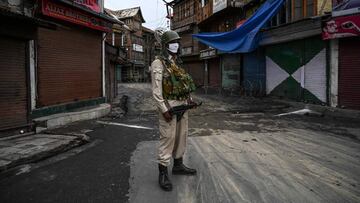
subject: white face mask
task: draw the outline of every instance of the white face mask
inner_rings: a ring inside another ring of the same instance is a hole
[[[176,54],[178,51],[179,47],[179,43],[170,43],[168,46],[168,50],[172,53]]]

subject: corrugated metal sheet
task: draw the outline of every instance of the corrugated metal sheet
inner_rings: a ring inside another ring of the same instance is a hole
[[[325,43],[319,36],[317,37],[309,38],[305,40],[304,49],[304,56],[302,61],[304,68],[304,76],[301,82],[303,90],[303,100],[318,103],[327,103],[327,84],[328,80],[327,73],[326,50]]]
[[[209,81],[209,86],[212,87],[221,87],[221,74],[220,59],[218,56],[217,58],[209,59],[208,62]]]
[[[60,28],[57,30],[53,30],[42,28],[38,28],[38,100],[37,105],[40,107],[81,100],[101,97],[102,87],[101,44],[102,37],[101,33],[85,29],[81,29],[74,26],[70,28]]]
[[[225,89],[230,89],[234,90],[235,89],[239,89],[240,85],[241,62],[240,61],[241,58],[239,54],[227,54],[222,56],[222,87]]]
[[[327,85],[326,60],[326,52],[325,48],[324,48],[304,66],[304,88],[312,94],[310,95],[305,92],[304,95],[304,100],[308,100],[312,101],[312,99],[313,95],[317,97],[320,101],[326,103],[327,99],[326,90]]]
[[[194,81],[197,86],[203,86],[204,84],[204,80],[205,74],[204,65],[202,61],[191,61],[184,63],[182,67],[183,68],[191,75]]]
[[[24,126],[28,124],[28,106],[26,70],[25,53],[26,48],[25,41],[16,40],[11,38],[1,37],[0,40],[0,130]]]
[[[349,108],[356,109],[360,109],[360,55],[359,57],[360,49],[360,39],[355,37],[349,38],[340,39],[339,44],[339,92],[338,96],[340,105]]]
[[[244,54],[243,63],[243,87],[244,87],[247,94],[255,96],[261,96],[265,95],[266,91],[266,71],[265,54],[263,50],[262,49],[258,49],[258,50],[250,53]]]

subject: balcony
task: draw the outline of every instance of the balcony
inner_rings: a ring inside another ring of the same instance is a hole
[[[218,14],[222,13],[229,8],[239,8],[243,7],[253,1],[253,0],[231,0],[226,1],[218,1],[218,3],[214,5],[214,1],[212,1],[206,5],[202,7],[202,5],[200,4],[198,5],[197,12],[197,19],[196,19],[198,24],[201,23],[206,20],[213,16],[214,14]]]
[[[197,9],[197,20],[196,18],[197,23],[199,23],[205,20],[212,15],[212,3],[209,3],[203,7],[199,4],[198,8]]]
[[[196,22],[196,17],[197,16],[193,15],[191,16],[190,16],[184,19],[177,21],[173,20],[172,23],[171,27],[173,30],[179,28],[184,27],[184,26],[192,24]]]

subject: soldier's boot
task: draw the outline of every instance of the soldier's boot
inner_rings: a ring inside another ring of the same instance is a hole
[[[196,175],[197,171],[194,169],[189,168],[184,165],[183,163],[183,159],[181,158],[177,159],[174,159],[174,164],[172,170],[172,174],[177,175]]]
[[[167,167],[160,164],[159,165],[159,184],[161,188],[165,191],[171,191],[172,189],[172,184],[169,178],[168,177],[168,171]]]

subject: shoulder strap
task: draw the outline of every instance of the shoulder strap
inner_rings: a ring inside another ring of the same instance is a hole
[[[163,69],[163,74],[165,70],[169,73],[171,73],[172,72],[166,64],[166,63],[163,58],[158,58],[161,62],[164,68]]]

